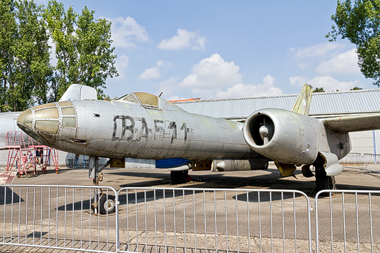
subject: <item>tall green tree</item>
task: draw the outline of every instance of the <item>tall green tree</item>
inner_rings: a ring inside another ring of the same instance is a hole
[[[332,27],[332,31],[327,34],[327,36],[331,41],[335,41],[339,36],[343,39],[347,39],[351,42],[356,45],[359,60],[358,64],[362,72],[366,78],[371,78],[375,80],[374,84],[380,86],[380,0],[355,0],[353,3],[351,0],[341,1],[338,0],[337,4],[336,13],[330,18],[336,23]]]
[[[0,111],[12,111],[23,110],[37,102],[42,103],[47,102],[46,95],[48,88],[48,83],[52,74],[52,68],[49,63],[49,55],[48,36],[46,30],[46,26],[41,18],[42,13],[42,9],[33,2],[24,0],[20,1],[8,0],[0,1],[0,21],[3,25],[0,29],[0,61],[1,71],[0,80],[1,84],[0,95]]]
[[[15,99],[20,98],[24,101],[28,101],[28,103],[20,105],[18,109],[22,109],[32,104],[37,103],[39,104],[48,102],[49,84],[51,80],[53,72],[53,68],[50,64],[50,58],[48,42],[49,38],[46,25],[44,21],[41,17],[42,13],[42,8],[31,1],[24,0],[16,2],[17,11],[16,16],[19,28],[18,42],[15,48],[16,48],[15,56],[17,73],[20,73],[16,77],[16,92],[14,94]]]
[[[51,1],[46,8],[35,4],[33,0],[0,0],[0,111],[16,111],[23,110],[33,105],[56,101],[60,98],[70,84],[77,83],[91,86],[96,88],[100,97],[104,96],[103,90],[105,86],[106,79],[117,75],[115,64],[116,55],[113,53],[114,49],[111,45],[111,23],[104,19],[94,19],[94,11],[88,10],[86,6],[80,14],[75,13],[72,7],[65,10],[63,4]],[[54,57],[58,60],[56,66],[52,66],[51,62]],[[52,48],[55,48],[54,52],[50,52]]]
[[[7,93],[9,84],[13,83],[12,79],[13,71],[13,66],[14,46],[17,39],[17,26],[15,14],[15,8],[13,0],[4,0],[0,2],[0,24],[1,22],[0,31],[0,111],[5,111],[9,110],[7,100]]]
[[[59,99],[70,84],[77,83],[87,85],[96,88],[99,96],[103,96],[103,90],[105,87],[105,82],[107,78],[117,76],[117,71],[115,65],[116,56],[113,52],[115,48],[111,46],[111,23],[105,19],[94,19],[94,11],[88,10],[86,6],[80,14],[76,14],[71,5],[66,12],[63,5],[55,1],[51,1],[45,10],[44,17],[47,23],[49,31],[56,49],[55,54],[58,62],[55,68],[55,85],[53,93],[55,99]]]

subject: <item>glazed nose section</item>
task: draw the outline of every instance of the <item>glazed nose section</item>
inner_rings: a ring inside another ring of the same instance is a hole
[[[34,130],[39,131],[37,132],[42,132],[50,134],[55,134],[58,132],[59,124],[59,115],[58,110],[56,106],[49,108],[44,108],[40,110],[35,110],[35,121]]]
[[[53,143],[59,128],[59,114],[57,106],[53,103],[43,105],[34,107],[25,111],[20,114],[17,120],[17,125],[25,132],[33,138],[42,143],[48,145]]]

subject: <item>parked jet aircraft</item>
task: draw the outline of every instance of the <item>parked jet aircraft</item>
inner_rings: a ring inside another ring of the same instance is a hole
[[[319,120],[308,116],[312,90],[310,86],[305,85],[300,94],[292,111],[277,109],[261,109],[251,114],[243,123],[189,113],[157,96],[141,92],[130,93],[115,101],[85,100],[70,100],[36,106],[25,111],[18,117],[17,125],[35,139],[48,146],[68,152],[90,156],[90,177],[97,184],[103,168],[96,165],[96,157],[107,157],[113,159],[123,159],[127,157],[151,159],[159,160],[172,169],[172,180],[178,182],[184,179],[193,163],[224,159],[234,160],[249,159],[251,165],[257,158],[263,169],[267,168],[267,160],[273,160],[283,176],[292,176],[297,166],[302,166],[303,176],[314,176],[309,167],[314,164],[317,190],[334,188],[334,177],[342,172],[342,166],[337,162],[352,150],[348,132],[380,129],[380,113]]]

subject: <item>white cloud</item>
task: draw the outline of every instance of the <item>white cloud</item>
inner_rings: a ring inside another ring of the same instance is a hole
[[[171,65],[170,63],[167,63],[163,61],[157,61],[154,67],[147,69],[139,76],[140,79],[147,80],[155,78],[160,78],[161,76],[161,70],[163,67],[167,67]]]
[[[162,97],[167,98],[172,95],[179,89],[178,82],[179,78],[177,77],[172,77],[168,79],[159,83],[158,85],[159,89],[158,93],[164,92],[163,93]]]
[[[275,78],[269,75],[264,78],[262,83],[257,85],[249,84],[242,84],[242,75],[239,73],[240,67],[233,62],[227,62],[218,54],[213,54],[211,57],[203,59],[192,68],[192,73],[177,85],[182,88],[186,88],[190,89],[193,95],[197,97],[210,98],[216,97],[217,98],[240,97],[273,95],[280,95],[284,93],[278,88],[274,86]]]
[[[320,74],[358,74],[360,73],[360,69],[358,65],[358,57],[355,48],[344,53],[342,53],[327,61],[325,61],[319,64],[316,69],[316,72]]]
[[[294,77],[290,77],[289,79],[290,83],[294,86],[298,86],[302,87],[307,81],[307,78],[306,77],[296,76]]]
[[[244,97],[259,96],[270,96],[284,94],[280,88],[275,87],[275,78],[269,75],[264,77],[262,83],[257,85],[241,83],[242,79],[240,72],[239,74],[240,67],[233,62],[227,62],[218,54],[213,54],[213,55],[200,61],[200,62],[193,66],[192,73],[180,82],[178,77],[173,77],[162,82],[158,85],[159,89],[158,93],[163,91],[163,97],[171,99],[177,99],[181,98],[175,93],[178,91],[185,92],[187,98],[191,97],[214,98]],[[191,90],[191,94],[187,90]]]
[[[174,94],[176,91],[190,89],[193,96],[200,97],[206,97],[211,98],[224,87],[227,87],[235,84],[241,82],[242,78],[239,72],[240,67],[233,62],[227,62],[218,54],[214,54],[207,58],[203,59],[197,64],[193,66],[192,73],[185,78],[180,82],[178,77],[173,77],[158,84],[160,91],[164,92],[163,96],[168,97]],[[157,62],[156,66],[158,67],[165,66],[166,63],[162,62]]]
[[[336,51],[344,47],[344,45],[343,44],[335,43],[331,43],[327,42],[304,48],[292,48],[288,49],[288,50],[296,60],[296,65],[302,69],[306,69],[310,64],[311,63],[316,61],[317,60],[325,59],[327,57],[331,57],[332,54],[336,54]]]
[[[159,69],[155,65],[153,68],[147,69],[139,76],[140,79],[147,80],[156,78],[156,79],[161,77],[161,73]]]
[[[337,80],[330,76],[317,76],[312,79],[308,79],[304,77],[292,77],[289,79],[292,85],[297,86],[301,86],[305,84],[306,83],[311,85],[315,88],[323,88],[326,92],[339,90],[340,91],[349,90],[355,87],[364,87],[364,85],[360,83],[360,81],[359,80],[347,82],[341,82]]]
[[[236,84],[229,88],[225,91],[221,91],[216,94],[217,99],[218,98],[242,97],[247,97],[268,96],[281,95],[283,94],[282,90],[276,87],[274,87],[275,79],[275,78],[269,75],[267,75],[263,80],[263,84],[255,85],[251,84],[245,85],[240,83]]]
[[[119,55],[116,61],[116,68],[119,74],[118,78],[120,79],[124,78],[127,74],[128,64],[129,66],[129,60],[128,56],[124,55],[121,55],[120,57]]]
[[[131,17],[122,18],[121,16],[117,18],[105,18],[112,22],[111,30],[112,32],[112,40],[114,41],[113,46],[122,48],[135,47],[137,42],[146,42],[149,38],[146,31],[144,27],[140,25]]]
[[[287,50],[292,53],[295,58],[303,59],[306,58],[311,58],[324,56],[328,53],[334,50],[344,47],[344,45],[337,43],[330,43],[326,42],[328,43],[323,43],[315,45],[310,47],[304,48],[297,48],[299,49],[291,48]]]
[[[164,50],[178,50],[187,48],[191,48],[194,50],[201,50],[205,49],[205,42],[206,40],[204,36],[201,36],[199,32],[192,32],[188,31],[185,29],[178,29],[177,31],[177,35],[176,35],[169,39],[165,39],[161,41],[157,47]]]
[[[213,54],[213,55],[200,61],[201,62],[197,64],[192,68],[192,73],[183,80],[179,85],[184,88],[190,88],[194,94],[203,96],[208,95],[212,95],[218,91],[222,88],[228,86],[241,82],[242,78],[239,72],[240,67],[233,62],[228,62],[223,59],[219,54]]]

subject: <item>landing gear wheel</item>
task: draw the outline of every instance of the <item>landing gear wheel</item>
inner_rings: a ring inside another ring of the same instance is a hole
[[[187,170],[185,171],[171,171],[171,179],[173,184],[176,184],[187,183],[188,172]]]
[[[108,195],[108,199],[106,194],[102,194],[104,195],[101,195],[99,200],[97,204],[94,203],[94,199],[92,202],[91,206],[92,210],[96,213],[103,214],[110,214],[115,212],[115,197],[111,195]]]
[[[111,195],[105,194],[103,192],[99,187],[99,182],[103,181],[103,175],[102,171],[106,166],[110,165],[113,159],[109,159],[105,165],[99,166],[98,163],[98,157],[90,156],[89,159],[90,163],[89,164],[89,174],[91,179],[93,179],[93,184],[96,188],[94,190],[94,197],[91,202],[91,208],[95,214],[107,214],[114,213],[116,205],[115,202],[115,197]]]
[[[108,199],[106,194],[103,194],[99,200],[98,206],[99,208],[100,214],[107,214],[114,213],[115,211],[115,197],[111,195],[108,195]]]

